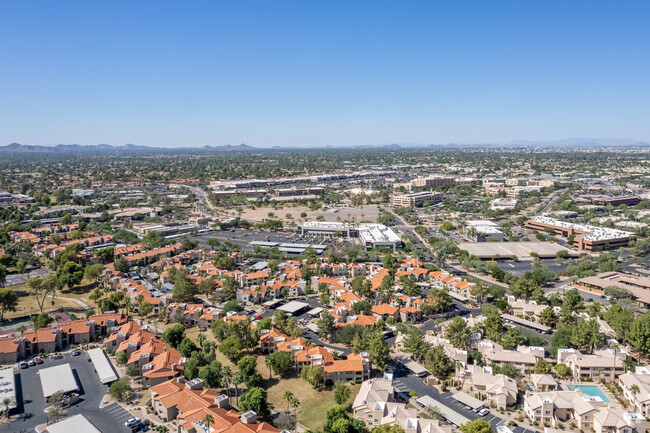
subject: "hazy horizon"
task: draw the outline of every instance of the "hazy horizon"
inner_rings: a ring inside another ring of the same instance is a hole
[[[55,145],[59,143],[128,143],[156,147],[196,147],[247,144],[258,148],[287,147],[363,146],[396,143],[449,144],[502,144],[517,141],[552,141],[575,137],[618,137],[650,142],[647,102],[650,96],[649,30],[645,18],[650,14],[649,2],[551,1],[542,3],[461,1],[450,3],[412,2],[408,6],[384,1],[309,3],[295,1],[230,3],[212,2],[128,2],[92,3],[76,1],[38,1],[0,3],[0,52],[4,66],[1,73],[0,144]]]

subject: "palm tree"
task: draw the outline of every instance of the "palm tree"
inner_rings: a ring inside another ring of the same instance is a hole
[[[289,407],[292,401],[293,398],[294,400],[294,394],[290,391],[285,391],[283,397],[287,402],[287,410],[289,410]]]
[[[4,409],[4,413],[8,418],[9,414],[10,405],[12,405],[13,401],[13,400],[9,398],[5,398],[2,402],[2,405]]]
[[[203,423],[205,423],[207,427],[206,431],[209,432],[210,430],[210,425],[213,421],[213,418],[211,414],[206,414],[204,418],[203,419]]]
[[[295,398],[291,398],[290,403],[293,408],[297,408],[300,404],[300,402],[297,398],[293,397]]]
[[[230,396],[230,385],[233,378],[233,374],[231,369],[229,366],[225,366],[223,370],[223,380],[226,385],[227,389],[227,394],[229,398]]]
[[[272,359],[268,356],[266,356],[265,359],[265,363],[266,365],[269,369],[269,379],[273,378],[272,377]]]
[[[630,387],[631,394],[636,395],[640,390],[638,385],[635,384]]]
[[[202,347],[206,340],[206,338],[205,334],[201,333],[200,332],[197,336],[197,340],[199,343],[201,347]]]
[[[616,344],[612,344],[611,348],[614,350],[614,363],[612,373],[612,380],[615,380],[615,373],[616,367],[617,355],[619,348],[620,347]]]
[[[239,385],[244,382],[242,375],[238,372],[232,376],[231,381],[235,388],[236,396],[236,406],[239,407],[238,404],[238,385]]]

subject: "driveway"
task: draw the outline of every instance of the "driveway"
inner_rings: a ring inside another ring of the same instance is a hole
[[[103,409],[98,408],[103,397],[107,392],[107,386],[100,382],[92,364],[85,353],[73,358],[69,353],[64,355],[62,359],[45,359],[43,364],[20,370],[16,373],[16,390],[18,407],[16,410],[19,414],[14,421],[0,425],[0,433],[22,433],[33,432],[36,426],[47,422],[47,417],[44,411],[46,407],[38,373],[42,369],[62,364],[69,363],[80,387],[80,401],[66,409],[70,415],[82,414],[100,430],[106,432],[130,433],[130,429],[126,428],[122,422],[115,422],[124,418],[128,412],[120,407],[121,412],[116,411],[108,412],[110,407]]]

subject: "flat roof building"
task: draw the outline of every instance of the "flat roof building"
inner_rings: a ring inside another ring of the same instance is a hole
[[[296,314],[305,309],[310,307],[310,305],[304,302],[292,301],[288,303],[277,308],[278,311],[284,311],[287,315],[291,316]]]
[[[9,399],[11,402],[8,407],[9,411],[17,407],[14,368],[7,368],[0,371],[0,402],[4,401],[5,399]]]
[[[43,394],[46,400],[53,394],[60,391],[65,394],[73,392],[79,391],[79,386],[72,372],[70,365],[66,363],[58,366],[42,369],[39,371],[39,375],[43,391]]]
[[[410,194],[397,195],[393,197],[393,205],[401,207],[414,206],[419,203],[423,203],[426,201],[432,201],[434,204],[442,201],[444,197],[443,193],[427,191],[421,191],[423,192],[409,193]]]
[[[96,348],[88,350],[88,354],[98,375],[101,382],[105,384],[110,383],[116,381],[118,377],[113,368],[104,351],[100,348]]]
[[[591,251],[595,251],[607,248],[617,248],[627,246],[630,238],[633,234],[622,230],[595,226],[584,224],[577,224],[541,216],[531,217],[525,224],[525,228],[541,231],[551,230],[555,234],[567,237],[573,235],[575,239],[575,246],[582,250]]]
[[[48,433],[103,433],[98,429],[80,413],[64,420],[47,426],[45,432]]]
[[[401,238],[390,228],[382,224],[371,224],[367,223],[355,224],[344,222],[330,222],[310,221],[302,223],[298,226],[298,232],[302,235],[323,236],[330,237],[336,234],[348,238],[358,238],[366,249],[382,246],[386,246],[392,248],[394,252],[401,243]]]

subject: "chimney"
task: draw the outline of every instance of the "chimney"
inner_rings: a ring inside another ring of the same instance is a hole
[[[154,338],[152,335],[150,338],[150,342],[153,343],[154,342]]]
[[[223,394],[220,394],[220,395],[214,398],[214,404],[218,407],[225,410],[229,410],[230,408],[229,404],[229,400],[227,396]]]
[[[167,347],[165,344],[163,347],[163,352],[167,352]]]
[[[177,365],[176,363],[172,363],[171,369],[172,371],[176,371],[177,369]]]
[[[247,411],[241,415],[241,422],[245,424],[256,424],[257,422],[257,416],[256,412],[252,411]]]

